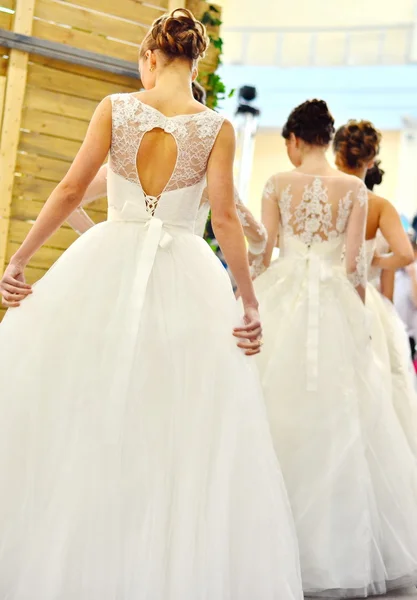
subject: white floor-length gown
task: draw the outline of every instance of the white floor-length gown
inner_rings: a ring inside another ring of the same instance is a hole
[[[303,585],[306,595],[334,598],[361,597],[412,584],[417,577],[417,479],[416,464],[394,411],[390,394],[384,388],[383,379],[373,358],[369,317],[353,285],[366,285],[366,249],[364,240],[367,198],[366,188],[358,179],[344,174],[321,177],[293,171],[272,176],[264,191],[278,203],[280,218],[280,258],[255,281],[264,327],[264,350],[258,358],[270,425],[293,511],[299,543]],[[347,268],[341,264],[345,243]]]
[[[0,329],[0,600],[301,600],[297,545],[287,498],[269,432],[255,365],[237,346],[231,330],[239,321],[228,275],[205,242],[193,233],[209,156],[223,119],[212,111],[168,118],[132,94],[113,95],[113,130],[108,184],[109,220],[94,227],[78,239],[34,288],[34,294],[6,315]],[[157,127],[174,136],[178,150],[176,169],[159,199],[148,197],[141,187],[135,159],[144,134]]]
[[[386,389],[390,391],[394,408],[412,451],[417,459],[417,403],[416,378],[415,371],[410,356],[410,349],[408,337],[404,325],[393,304],[379,292],[379,286],[381,270],[371,266],[373,257],[376,250],[380,254],[388,252],[388,246],[379,230],[377,237],[366,242],[366,246],[368,266],[368,279],[366,303],[372,314],[371,320],[372,326],[372,343],[376,358],[379,362]]]

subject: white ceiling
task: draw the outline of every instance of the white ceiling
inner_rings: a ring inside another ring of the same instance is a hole
[[[289,67],[296,66],[326,66],[392,64],[409,63],[413,30],[416,20],[417,0],[352,0],[345,2],[338,0],[294,0],[290,2],[282,0],[223,0],[223,14],[224,64],[235,64]]]

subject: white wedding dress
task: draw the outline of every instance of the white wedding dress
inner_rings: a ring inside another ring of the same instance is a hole
[[[378,291],[381,273],[380,269],[371,266],[373,257],[376,251],[380,254],[388,253],[388,245],[379,230],[377,237],[366,242],[368,269],[368,279],[366,303],[372,314],[372,343],[376,358],[379,362],[384,381],[384,386],[391,393],[393,405],[410,447],[417,459],[417,394],[415,386],[416,375],[410,357],[410,350],[408,337],[404,325],[393,304]]]
[[[264,329],[264,348],[258,360],[270,424],[293,511],[299,541],[303,586],[306,595],[333,598],[363,597],[414,584],[417,578],[417,475],[416,464],[394,411],[390,395],[384,388],[381,374],[373,360],[369,316],[353,286],[366,285],[366,249],[364,239],[366,220],[367,191],[362,182],[348,175],[318,177],[294,171],[271,177],[264,193],[277,202],[280,216],[280,258],[255,281]],[[346,266],[342,266],[342,255],[346,244]]]
[[[193,233],[209,156],[223,119],[213,111],[168,118],[132,94],[113,95],[113,133],[108,180],[109,218],[80,237],[37,285],[32,296],[7,313],[0,327],[0,600],[302,600],[297,544],[287,498],[271,440],[254,362],[238,349],[231,330],[239,321],[228,275],[205,242]],[[178,148],[177,165],[160,199],[148,197],[141,187],[135,159],[144,135],[156,127],[174,136]]]

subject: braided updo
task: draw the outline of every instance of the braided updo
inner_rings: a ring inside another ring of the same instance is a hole
[[[162,16],[154,22],[142,43],[140,53],[142,57],[149,50],[153,51],[159,50],[165,54],[169,59],[180,58],[185,58],[192,61],[196,61],[204,56],[209,44],[209,40],[207,35],[205,26],[199,21],[195,19],[192,13],[186,9],[175,9],[170,13]]]
[[[308,144],[318,146],[327,146],[330,142],[334,133],[334,120],[325,101],[316,99],[305,101],[291,112],[283,129],[282,134],[285,139],[289,139],[291,134]]]
[[[381,139],[381,134],[374,126],[371,122],[363,120],[362,121],[350,120],[347,124],[339,128],[336,133],[333,144],[333,148],[336,155],[336,162],[345,167],[353,169],[362,167],[376,157],[378,153]]]

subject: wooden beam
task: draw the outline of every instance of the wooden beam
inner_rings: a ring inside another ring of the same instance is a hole
[[[2,120],[4,107],[6,84],[7,79],[6,76],[1,75],[0,78],[0,129],[1,131]]]
[[[62,43],[43,39],[30,35],[24,35],[0,29],[0,45],[12,49],[17,49],[28,53],[32,55],[36,55],[69,63],[124,76],[138,78],[138,70],[137,61],[129,61],[82,49]]]
[[[5,269],[13,189],[14,176],[20,132],[20,126],[26,86],[28,54],[14,49],[10,53],[5,94],[3,122],[0,143],[0,275]],[[13,30],[16,34],[31,35],[32,28],[35,0],[16,0]]]

